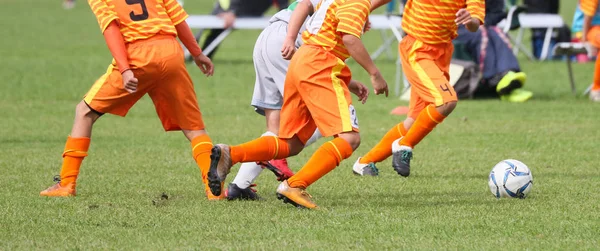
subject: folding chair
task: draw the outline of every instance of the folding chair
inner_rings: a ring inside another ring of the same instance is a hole
[[[577,54],[587,53],[589,56],[593,56],[593,52],[594,48],[590,44],[586,43],[579,43],[561,42],[563,43],[558,43],[554,46],[553,51],[554,55],[561,56],[566,56],[566,59],[569,77],[571,88],[572,93],[576,96],[576,90],[575,81],[573,76],[572,63],[571,57]],[[591,89],[591,85],[583,93],[585,96]]]
[[[513,44],[513,53],[517,56],[520,50],[532,61],[536,59],[535,58],[530,50],[528,49],[521,43],[524,32],[524,28],[522,30],[519,18],[519,14],[523,13],[527,10],[525,6],[511,6],[508,11],[507,16],[503,25],[503,31],[511,41]],[[516,40],[512,38],[509,33],[510,31],[515,29],[519,29]],[[507,0],[507,5],[509,1]]]

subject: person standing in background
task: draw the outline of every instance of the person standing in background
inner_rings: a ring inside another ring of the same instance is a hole
[[[581,42],[588,42],[596,48],[600,48],[600,25],[593,22],[600,17],[599,0],[580,0],[579,6],[584,15],[582,34]],[[600,102],[600,62],[597,57],[595,67],[593,83],[592,88],[590,92],[590,100],[596,102]]]
[[[275,3],[279,10],[287,9],[288,5],[288,0],[218,0],[211,14],[219,17],[224,20],[225,25],[223,29],[212,29],[208,31],[201,47],[204,50],[224,31],[229,28],[232,27],[235,21],[236,17],[260,17]],[[218,47],[206,55],[212,59],[218,48]],[[203,35],[201,31],[196,37],[197,41],[201,39]]]

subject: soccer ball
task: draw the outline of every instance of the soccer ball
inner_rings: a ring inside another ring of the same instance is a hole
[[[488,182],[490,190],[496,198],[506,197],[519,198],[524,199],[532,189],[533,181],[531,172],[525,164],[517,160],[512,159],[508,159],[502,161],[495,165],[489,175],[489,180]]]

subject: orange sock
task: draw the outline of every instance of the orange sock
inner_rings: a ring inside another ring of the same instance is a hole
[[[391,146],[394,141],[407,134],[407,131],[404,126],[403,121],[389,130],[376,146],[371,149],[367,154],[360,158],[359,163],[363,164],[367,164],[372,162],[377,163],[382,161],[386,159],[392,155],[392,150]]]
[[[443,121],[447,117],[439,113],[436,109],[434,105],[429,105],[424,109],[420,112],[416,120],[407,133],[398,144],[408,146],[412,148],[416,145],[435,128],[435,126]]]
[[[213,144],[210,138],[207,134],[203,134],[205,135],[198,136],[192,139],[191,144],[193,156],[201,172],[203,184],[207,184],[207,176],[210,166],[211,159],[210,158],[211,151]]]
[[[75,183],[83,160],[87,155],[90,143],[90,138],[74,138],[69,136],[67,140],[63,154],[63,162],[60,175],[61,179],[60,186],[65,186],[70,183]]]
[[[264,136],[237,146],[233,146],[230,148],[232,164],[243,162],[247,162],[266,161],[274,159],[282,159],[289,156],[289,147],[286,140],[283,140],[275,136]]]
[[[305,188],[307,187],[319,179],[339,165],[341,161],[351,156],[353,150],[350,144],[343,139],[339,137],[323,144],[312,156],[300,171],[288,179],[288,184],[292,187],[298,187]]]
[[[599,50],[595,64],[595,70],[594,74],[592,90],[595,91],[600,91],[600,52]]]

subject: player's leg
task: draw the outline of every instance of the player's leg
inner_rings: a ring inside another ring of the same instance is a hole
[[[261,32],[255,44],[253,52],[253,63],[256,77],[251,105],[255,108],[256,112],[265,116],[267,131],[260,136],[277,136],[279,129],[279,114],[283,100],[282,93],[277,87],[276,81],[281,81],[282,86],[284,79],[279,80],[274,77],[271,71],[276,70],[269,59],[269,51],[278,49],[274,48],[282,45],[277,45],[278,29],[278,23],[272,23]],[[266,167],[273,171],[278,177],[278,179],[285,179],[293,174],[286,164],[283,168],[272,165],[273,160],[264,162],[248,162],[242,163],[236,176],[226,191],[227,198],[230,200],[237,199],[257,199],[258,197],[250,187],[256,178],[261,174],[264,167]],[[289,62],[284,62],[286,69]]]
[[[290,70],[285,81],[284,102],[282,106],[279,137],[275,136],[265,136],[237,146],[231,146],[219,144],[213,148],[213,153],[211,156],[211,171],[209,171],[209,178],[211,189],[215,194],[220,194],[221,188],[218,182],[224,180],[234,164],[241,162],[248,162],[265,161],[275,159],[281,159],[298,154],[304,146],[304,142],[312,135],[316,127],[305,104],[302,99],[296,85],[299,81],[297,69],[293,67],[295,59],[291,59]],[[313,131],[307,133],[308,129]],[[305,141],[300,141],[301,137]]]
[[[210,200],[224,199],[224,196],[213,196],[207,187],[207,179],[210,162],[210,154],[213,144],[211,139],[205,130],[205,126],[202,117],[198,104],[193,84],[185,65],[183,57],[183,51],[175,39],[171,41],[166,42],[155,49],[160,49],[160,53],[164,54],[161,64],[163,66],[162,73],[159,80],[161,84],[156,86],[148,93],[152,100],[159,118],[165,131],[176,131],[181,130],[186,137],[191,143],[192,155],[198,166],[201,173],[202,180],[205,186],[207,198]]]
[[[131,107],[147,91],[143,88],[138,88],[138,92],[133,94],[129,94],[122,88],[113,87],[122,85],[122,80],[120,72],[112,66],[109,66],[107,72],[100,78],[95,83],[82,101],[76,106],[76,110],[74,122],[70,135],[68,136],[63,154],[63,161],[60,174],[60,178],[55,180],[59,183],[39,193],[43,196],[74,196],[76,193],[76,183],[80,170],[82,162],[87,155],[91,139],[92,128],[95,121],[104,113],[112,113],[117,115],[124,116]]]
[[[421,42],[410,37],[408,40],[403,40],[400,46],[403,69],[412,85],[411,87],[422,101],[429,104],[420,112],[415,121],[406,134],[397,144],[392,145],[393,159],[392,164],[395,170],[402,176],[409,176],[410,172],[410,161],[412,158],[412,149],[455,109],[457,102],[456,94],[453,88],[449,83],[449,64],[451,59],[452,49],[451,44],[445,47],[435,47],[426,45]]]
[[[314,47],[305,47],[298,50],[295,57],[301,58],[304,63],[299,65],[299,70],[306,75],[300,78],[302,87],[299,92],[311,115],[323,136],[336,136],[333,140],[326,142],[316,151],[305,165],[293,176],[280,184],[277,190],[279,198],[294,205],[309,208],[317,207],[305,190],[309,186],[339,165],[341,161],[349,157],[360,144],[360,137],[358,131],[358,122],[354,108],[351,103],[352,99],[346,84],[350,81],[351,73],[345,63],[329,53],[323,53],[321,49]],[[322,71],[314,72],[309,72],[314,63],[322,67]],[[290,121],[282,115],[282,128],[285,125],[283,121]],[[304,143],[309,137],[298,136]],[[295,116],[292,112],[287,116]],[[288,89],[286,84],[286,98]]]
[[[392,156],[392,150],[393,142],[398,140],[405,135],[414,122],[415,121],[414,117],[408,116],[404,121],[397,124],[390,128],[380,141],[363,156],[358,158],[353,167],[353,173],[362,176],[378,176],[379,171],[375,164],[383,161],[391,156]],[[409,110],[413,111],[415,102],[410,102],[410,106]],[[414,96],[416,95],[411,95],[411,100]]]
[[[596,102],[600,102],[600,50],[599,50],[596,58],[594,75],[592,87],[590,93],[590,100]],[[587,35],[587,39],[595,48],[600,48],[600,26],[593,26],[590,30]]]

